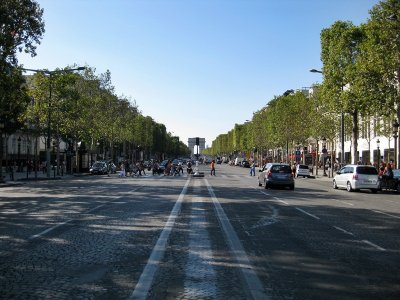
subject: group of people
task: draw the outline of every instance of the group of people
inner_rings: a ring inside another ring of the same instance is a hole
[[[384,180],[388,180],[393,179],[394,176],[392,167],[391,163],[385,164],[387,163],[382,162],[380,167],[379,169],[378,176]]]
[[[119,177],[129,177],[146,175],[145,169],[146,169],[143,162],[136,162],[122,161],[119,166],[120,170]],[[111,173],[110,169],[109,171],[109,175]],[[111,165],[110,163],[109,166]]]

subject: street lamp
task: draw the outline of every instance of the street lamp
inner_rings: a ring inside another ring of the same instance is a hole
[[[395,145],[394,152],[394,168],[398,168],[400,157],[398,154],[398,146],[397,144],[398,132],[400,124],[399,124],[396,119],[393,124],[393,129],[394,147]]]
[[[38,69],[33,69],[21,68],[21,70],[25,71],[29,71],[31,72],[47,74],[49,77],[49,99],[48,118],[47,122],[48,122],[47,134],[46,153],[47,166],[46,167],[47,172],[47,176],[49,179],[51,175],[50,172],[50,163],[51,157],[50,153],[51,143],[51,110],[52,88],[52,76],[57,73],[69,72],[76,71],[81,71],[86,69],[86,67],[77,67],[79,68],[65,69],[55,70],[51,71],[43,69],[42,70]]]
[[[322,156],[323,160],[322,158],[323,166],[323,176],[327,176],[325,166],[326,162],[326,158],[328,154],[328,152],[326,148],[326,139],[324,136],[322,139]]]
[[[344,138],[344,113],[342,110],[341,115],[341,152],[340,163],[343,164],[344,164],[344,143],[345,145]],[[315,69],[310,69],[309,71],[313,73],[320,73],[322,74],[323,72],[319,70]],[[342,93],[344,88],[342,85]]]

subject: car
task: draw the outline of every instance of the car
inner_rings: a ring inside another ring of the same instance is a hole
[[[306,177],[309,178],[310,176],[310,170],[308,165],[300,164],[299,163],[296,167],[296,171],[295,176],[296,178],[300,176]]]
[[[394,191],[400,193],[400,169],[393,169],[393,178],[391,179],[387,179],[379,178],[380,182],[380,190],[390,191]]]
[[[108,167],[106,162],[101,161],[97,161],[90,167],[89,171],[91,175],[100,174],[107,174],[108,172]]]
[[[250,162],[246,160],[243,160],[241,164],[242,167],[246,168],[250,168]]]
[[[281,163],[268,163],[259,171],[260,173],[258,177],[258,182],[259,186],[264,186],[267,190],[267,188],[278,187],[287,187],[292,190],[294,190],[295,186],[294,178],[292,172],[292,170],[289,164]]]
[[[339,170],[334,177],[332,183],[334,189],[345,188],[349,192],[358,191],[362,189],[368,189],[372,192],[375,193],[379,190],[380,186],[377,169],[375,167],[368,165],[351,165],[346,165]]]

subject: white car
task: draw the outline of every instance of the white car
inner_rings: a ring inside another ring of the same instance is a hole
[[[336,174],[333,180],[333,189],[342,188],[346,188],[348,192],[357,191],[363,189],[370,189],[374,194],[378,191],[380,186],[377,169],[375,167],[368,165],[346,165],[339,170]]]
[[[300,176],[306,177],[309,178],[310,176],[310,172],[309,167],[308,165],[298,164],[296,167],[296,175],[295,173],[296,178]]]

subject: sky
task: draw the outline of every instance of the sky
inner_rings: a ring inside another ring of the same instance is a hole
[[[252,119],[253,113],[261,109],[276,96],[282,95],[288,89],[300,89],[322,81],[321,74],[308,72],[313,68],[320,69],[322,65],[320,58],[320,32],[337,21],[350,21],[357,26],[368,21],[370,9],[380,1],[376,0],[174,0],[167,1],[144,0],[38,0],[40,7],[44,9],[45,33],[34,57],[22,53],[18,61],[26,68],[51,70],[73,65],[94,67],[98,75],[109,70],[117,95],[129,98],[136,104],[143,115],[152,117],[156,122],[164,124],[169,132],[185,143],[192,137],[206,138],[206,145],[210,146],[217,136],[229,132],[234,126]]]

